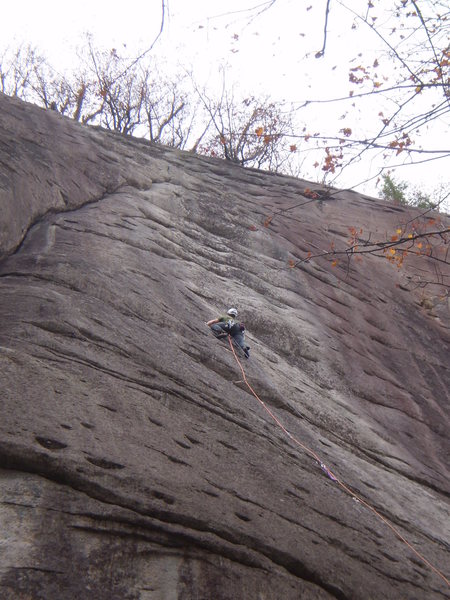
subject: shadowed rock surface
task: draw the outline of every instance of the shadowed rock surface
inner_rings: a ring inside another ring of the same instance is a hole
[[[0,465],[0,596],[5,599],[250,600],[441,599],[450,597],[447,583],[369,509],[327,476],[315,459],[287,436],[241,382],[242,374],[226,343],[215,340],[204,323],[234,304],[247,327],[252,359],[242,363],[251,386],[292,435],[312,451],[352,490],[382,514],[434,566],[448,577],[449,508],[448,307],[436,301],[437,290],[427,287],[435,308],[425,309],[420,293],[405,289],[413,265],[398,270],[384,260],[370,257],[334,268],[324,258],[290,269],[288,261],[328,247],[331,239],[344,246],[351,225],[382,238],[414,215],[411,211],[345,190],[315,203],[302,195],[306,187],[320,188],[300,180],[250,170],[81,126],[56,114],[0,95],[0,370],[1,376]]]

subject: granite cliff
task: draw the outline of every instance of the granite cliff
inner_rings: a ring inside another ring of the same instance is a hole
[[[323,258],[289,269],[289,261],[327,246],[332,238],[344,245],[351,225],[382,236],[412,216],[410,210],[344,190],[328,196],[319,186],[296,179],[250,170],[80,125],[54,113],[0,95],[0,367],[1,389],[0,454],[0,596],[5,599],[250,600],[338,599],[343,600],[439,600],[450,597],[448,583],[449,514],[448,307],[436,300],[438,291],[427,287],[431,305],[407,285],[412,268],[432,269],[423,262],[397,269],[386,261],[370,257],[334,268]],[[243,383],[240,368],[226,343],[215,340],[204,323],[233,304],[247,327],[251,358],[242,362],[249,383],[289,436]],[[352,492],[347,494],[291,436],[313,451]],[[305,187],[314,188],[321,198],[306,204]]]

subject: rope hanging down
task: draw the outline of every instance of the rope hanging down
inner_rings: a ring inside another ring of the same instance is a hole
[[[263,400],[259,397],[248,381],[243,367],[234,349],[231,337],[229,334],[228,338],[231,350],[242,374],[243,381],[252,394],[275,422],[294,443],[299,446],[317,462],[321,468],[331,480],[335,482],[348,494],[363,505],[369,510],[389,528],[423,563],[433,571],[450,587],[450,582],[440,570],[431,563],[411,545],[395,526],[390,523],[385,517],[344,483],[326,466],[315,452],[304,444],[290,433],[276,416],[267,406]]]

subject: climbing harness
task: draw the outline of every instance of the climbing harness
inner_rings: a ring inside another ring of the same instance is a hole
[[[390,523],[385,517],[344,483],[328,468],[314,451],[305,445],[288,431],[282,423],[257,394],[248,381],[243,367],[234,349],[231,337],[229,334],[228,337],[230,347],[236,361],[241,371],[243,382],[273,420],[294,443],[299,446],[317,462],[320,467],[331,480],[336,483],[357,502],[361,503],[388,527],[421,561],[433,571],[450,587],[450,582],[440,570],[431,563],[411,545],[395,526]]]

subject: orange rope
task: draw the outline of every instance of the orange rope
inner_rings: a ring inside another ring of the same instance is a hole
[[[235,359],[242,373],[243,380],[246,385],[253,395],[259,402],[270,416],[290,439],[318,462],[323,470],[327,473],[330,478],[337,483],[343,490],[362,504],[367,508],[386,525],[390,528],[397,537],[426,565],[432,570],[450,587],[450,581],[446,578],[442,572],[431,563],[411,545],[395,526],[393,525],[381,514],[372,506],[341,481],[321,460],[317,454],[291,434],[257,394],[248,381],[243,367],[236,353],[232,343],[231,337],[229,334],[229,343]]]

